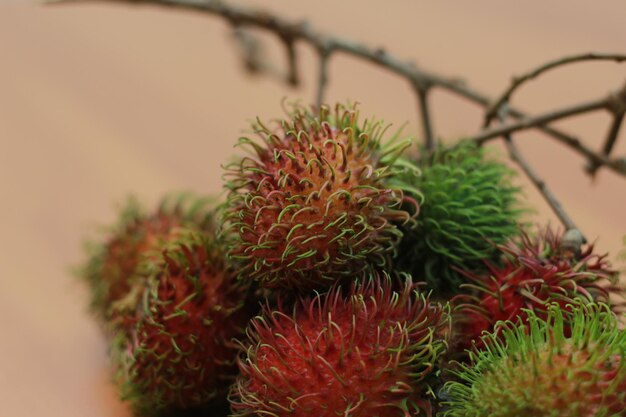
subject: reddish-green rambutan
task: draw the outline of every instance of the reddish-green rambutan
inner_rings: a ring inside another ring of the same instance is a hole
[[[588,245],[581,251],[579,246],[572,247],[566,236],[547,227],[534,237],[524,233],[517,239],[497,247],[502,254],[501,264],[486,263],[490,272],[481,275],[464,272],[467,279],[471,280],[473,284],[464,284],[462,288],[473,293],[456,296],[453,301],[456,305],[454,314],[460,348],[468,348],[472,340],[481,343],[479,337],[483,331],[493,332],[497,322],[515,319],[519,315],[524,315],[524,309],[534,312],[541,317],[550,303],[557,302],[562,308],[578,299],[586,301],[609,302],[609,295],[621,291],[616,285],[617,273],[610,266],[605,256],[593,253],[593,245]]]
[[[153,414],[161,411],[185,409],[203,405],[212,400],[225,400],[227,391],[237,372],[237,345],[230,339],[242,337],[247,323],[254,313],[254,304],[248,299],[246,286],[236,280],[235,274],[226,266],[224,253],[211,236],[195,231],[180,230],[176,239],[164,244],[159,252],[144,258],[139,270],[145,277],[137,294],[133,314],[125,313],[126,322],[114,343],[114,358],[118,368],[117,378],[121,387],[122,397],[130,401],[139,414]]]
[[[281,121],[278,129],[273,130],[258,122],[254,127],[261,138],[261,143],[243,137],[239,143],[251,149],[251,155],[230,166],[228,174],[232,179],[228,182],[229,196],[224,210],[226,227],[235,237],[230,243],[230,258],[240,263],[240,278],[259,281],[263,287],[287,287],[301,289],[328,287],[342,278],[355,276],[372,268],[388,266],[402,235],[397,225],[411,221],[418,209],[414,200],[409,211],[400,206],[408,201],[403,194],[403,186],[397,174],[408,170],[417,176],[417,168],[397,159],[410,142],[397,134],[383,144],[381,140],[386,127],[382,122],[370,120],[360,121],[357,108],[338,105],[333,112],[325,105],[316,113],[297,106],[286,120]]]
[[[248,346],[239,363],[240,375],[231,392],[232,411],[235,416],[335,417],[340,416],[363,417],[390,417],[413,416],[423,412],[430,416],[432,393],[428,381],[436,372],[440,355],[445,351],[449,321],[448,308],[429,302],[428,297],[418,292],[408,276],[399,291],[393,290],[390,277],[375,276],[353,286],[346,298],[336,285],[328,293],[310,298],[300,298],[290,314],[279,307],[275,312],[266,307],[262,315],[253,320],[248,331]]]
[[[92,297],[91,306],[96,315],[107,320],[111,318],[111,310],[114,304],[127,296],[132,286],[131,282],[136,273],[136,269],[144,254],[153,250],[163,243],[175,237],[180,227],[188,227],[206,231],[214,230],[213,217],[205,199],[185,194],[181,194],[163,199],[156,210],[150,213],[145,211],[134,199],[129,199],[121,214],[118,224],[107,232],[108,236],[104,243],[89,242],[87,248],[89,259],[79,274],[90,284]]]
[[[443,390],[445,396],[443,417],[622,417],[626,415],[626,331],[620,328],[619,321],[607,305],[591,303],[586,304],[580,300],[564,309],[557,304],[546,305],[546,313],[542,319],[532,311],[526,311],[526,318],[512,322],[500,322],[497,334],[485,334],[482,339],[484,348],[470,352],[470,362],[462,365],[455,372],[457,380],[446,383]]]

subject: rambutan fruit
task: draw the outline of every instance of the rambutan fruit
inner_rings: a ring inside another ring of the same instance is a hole
[[[538,317],[533,311],[526,311],[526,318],[515,322],[500,322],[498,334],[489,334],[482,337],[484,348],[470,353],[470,363],[462,364],[454,372],[458,380],[446,383],[443,390],[447,399],[443,403],[445,411],[441,413],[442,417],[620,417],[626,416],[626,331],[620,328],[618,319],[605,304],[586,304],[579,302],[564,310],[557,304],[549,304],[545,318]]]
[[[617,272],[612,269],[605,256],[593,253],[593,245],[587,245],[583,248],[571,248],[565,235],[546,226],[534,238],[523,232],[518,238],[497,247],[502,256],[499,264],[486,263],[490,272],[479,274],[464,272],[465,276],[472,284],[463,284],[462,288],[471,293],[456,296],[453,300],[456,334],[460,349],[468,348],[472,340],[481,343],[479,337],[483,331],[493,332],[498,321],[514,320],[518,315],[524,315],[524,310],[533,311],[540,317],[545,314],[548,304],[555,302],[564,308],[576,299],[609,303],[611,294],[618,294],[622,291],[617,285]]]
[[[144,253],[150,252],[161,244],[175,237],[180,227],[188,227],[206,231],[214,230],[213,216],[208,206],[208,200],[187,194],[179,194],[164,198],[154,212],[146,212],[134,198],[129,199],[121,214],[117,225],[108,230],[104,244],[100,241],[87,243],[88,260],[79,273],[89,284],[92,296],[91,303],[92,312],[106,321],[111,318],[113,305],[125,297],[131,289],[133,277]]]
[[[113,358],[117,365],[117,380],[121,388],[122,398],[129,401],[138,414],[151,415],[172,410],[181,410],[204,405],[211,401],[225,401],[229,386],[237,375],[236,361],[238,346],[232,339],[244,337],[246,324],[256,312],[254,304],[248,297],[247,287],[236,280],[235,273],[225,264],[225,253],[210,235],[196,231],[180,230],[177,237],[163,244],[160,251],[144,258],[138,269],[144,277],[141,292],[137,295],[133,315],[126,313],[127,323],[118,334],[113,346]]]
[[[445,351],[449,322],[448,308],[428,301],[428,296],[418,293],[410,277],[403,277],[400,291],[395,291],[389,276],[373,276],[360,283],[354,283],[345,298],[337,284],[325,294],[307,298],[299,298],[291,313],[285,312],[280,306],[274,311],[266,307],[262,315],[253,319],[249,327],[247,347],[239,362],[240,375],[231,392],[230,398],[233,416],[315,417],[395,417],[431,414],[431,401],[434,395],[430,387],[430,380],[437,372],[440,355]]]
[[[519,188],[511,183],[514,172],[488,154],[486,150],[466,141],[462,141],[452,147],[440,147],[431,154],[425,152],[418,165],[422,173],[411,181],[423,196],[408,194],[420,201],[420,211],[415,228],[405,228],[396,263],[399,269],[410,273],[417,279],[424,279],[436,293],[448,295],[458,292],[458,285],[465,281],[456,269],[467,271],[478,271],[484,269],[483,259],[493,259],[496,254],[495,244],[503,243],[510,237],[518,233],[517,222],[522,211],[518,206]]]
[[[399,133],[383,144],[382,139],[385,129],[383,122],[371,120],[360,121],[356,106],[337,105],[334,111],[323,105],[317,113],[298,106],[273,130],[258,122],[254,127],[261,139],[260,144],[248,138],[240,138],[240,144],[251,150],[251,155],[229,166],[227,175],[232,179],[225,185],[229,190],[228,200],[224,207],[225,230],[232,232],[229,254],[231,259],[240,263],[240,278],[258,281],[265,288],[281,287],[301,290],[329,287],[336,281],[358,275],[375,267],[388,267],[402,235],[397,225],[411,222],[417,211],[417,204],[405,198],[398,173],[409,171],[416,175],[416,167],[398,161],[401,152],[410,144],[410,140],[401,139]],[[401,207],[403,203],[411,208],[407,211]]]

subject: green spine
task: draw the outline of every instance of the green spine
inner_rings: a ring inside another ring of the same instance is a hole
[[[511,184],[515,172],[487,154],[485,150],[465,140],[450,148],[440,146],[432,155],[426,156],[418,163],[422,175],[414,178],[414,188],[419,189],[422,195],[413,196],[421,202],[416,229],[404,229],[405,235],[401,244],[397,264],[399,269],[409,272],[417,279],[423,279],[437,292],[456,293],[464,279],[456,269],[473,272],[484,269],[484,260],[494,259],[498,254],[494,244],[502,243],[519,232],[518,221],[522,210],[517,207],[519,188]]]
[[[470,353],[470,364],[459,364],[459,369],[453,372],[459,380],[446,383],[443,392],[446,399],[443,403],[446,409],[440,416],[445,417],[515,417],[522,416],[547,417],[620,417],[626,409],[626,331],[620,328],[619,320],[606,304],[589,304],[577,303],[568,311],[564,311],[556,304],[550,305],[547,317],[543,320],[530,311],[525,312],[528,320],[516,322],[500,322],[499,335],[488,334],[482,338],[485,348]]]

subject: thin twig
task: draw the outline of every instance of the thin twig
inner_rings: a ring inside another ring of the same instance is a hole
[[[262,47],[258,39],[253,36],[241,27],[238,26],[233,29],[233,35],[241,49],[241,54],[246,71],[255,74],[267,70],[263,68]]]
[[[262,74],[278,80],[281,82],[287,82],[291,84],[291,79],[293,76],[291,67],[289,72],[286,74],[282,71],[274,66],[266,57],[262,42],[253,34],[238,25],[234,27],[233,34],[237,44],[241,50],[241,54],[245,70],[251,74],[255,75]]]
[[[526,160],[521,154],[510,136],[504,140],[510,156],[510,157],[522,170],[538,190],[563,225],[565,226],[566,230],[574,229],[578,229],[573,221],[565,211],[561,204],[545,183],[534,171]]]
[[[268,74],[281,80],[294,87],[299,85],[299,75],[297,61],[297,55],[293,38],[283,35],[279,35],[281,41],[284,45],[287,56],[287,73],[283,74],[271,65],[265,55],[262,42],[255,36],[243,28],[239,24],[235,24],[233,32],[234,37],[240,47],[245,69],[252,74]]]
[[[418,104],[424,137],[425,148],[429,151],[434,151],[436,146],[432,125],[432,119],[430,113],[428,99],[429,87],[417,81],[413,82],[413,87],[418,98]]]
[[[308,25],[301,22],[295,23],[263,11],[250,10],[243,7],[225,3],[219,0],[91,0],[136,4],[153,4],[168,7],[193,10],[223,17],[233,24],[246,25],[261,28],[291,39],[304,41],[319,51],[326,49],[336,52],[341,52],[375,64],[403,77],[411,82],[419,80],[433,87],[442,88],[483,107],[489,107],[492,102],[489,97],[467,86],[457,78],[447,78],[418,68],[413,63],[396,58],[379,48],[371,48],[363,44],[346,39],[322,34]],[[534,126],[551,136],[566,141],[579,141],[574,137],[555,128],[546,126]],[[512,107],[509,111],[510,116],[518,119],[527,117],[524,113]],[[52,3],[86,2],[90,0],[47,0]]]
[[[552,69],[573,63],[596,60],[605,61],[613,61],[620,63],[626,60],[626,55],[620,54],[609,54],[587,53],[568,56],[548,62],[518,77],[514,77],[512,82],[508,89],[487,109],[484,126],[488,126],[492,120],[496,117],[499,108],[505,103],[509,101],[513,93],[526,82],[533,79],[546,72]]]
[[[568,107],[533,117],[526,118],[513,123],[502,125],[495,128],[485,129],[471,139],[481,145],[496,138],[532,127],[575,115],[603,109],[616,114],[626,109],[626,85],[621,90],[604,98]],[[626,176],[626,169],[621,159],[610,159],[605,155],[600,154],[593,151],[584,145],[578,139],[556,138],[560,141],[588,158],[594,164],[598,166],[605,166],[617,173]]]
[[[605,144],[602,151],[605,156],[609,156],[616,142],[619,132],[621,126],[626,112],[622,111],[623,112],[615,114],[614,119],[606,139]]]
[[[510,159],[515,162],[525,174],[537,189],[547,203],[560,221],[564,226],[566,230],[579,230],[569,215],[565,211],[560,202],[548,187],[545,181],[535,172],[514,143],[511,132],[503,135]],[[502,124],[506,119],[507,105],[505,104],[499,107],[498,118]]]
[[[619,133],[624,117],[624,111],[620,114],[616,114],[614,117],[608,132],[602,152],[603,155],[608,158],[617,140]],[[596,173],[598,169],[602,164],[595,161],[589,161],[586,171],[592,176]]]
[[[295,42],[299,40],[306,42],[320,52],[326,51],[341,52],[375,64],[403,77],[412,83],[418,81],[427,85],[444,89],[486,108],[492,108],[492,101],[485,95],[471,88],[458,79],[445,77],[422,70],[412,63],[398,59],[380,48],[374,49],[363,44],[346,39],[322,34],[304,22],[292,22],[269,13],[224,3],[219,0],[103,0],[105,1],[136,4],[154,4],[168,7],[193,10],[223,17],[234,25],[245,25],[264,29]],[[605,166],[626,177],[626,163],[624,158],[610,159],[587,148],[578,138],[545,124],[558,119],[607,107],[604,100],[570,108],[538,116],[529,117],[515,108],[509,108],[508,115],[516,119],[521,119],[519,123],[486,130],[479,134],[475,139],[479,144],[507,133],[532,128],[537,128],[587,157],[591,162]],[[327,78],[321,70],[319,80],[324,83],[318,87],[317,102],[322,98]],[[50,0],[50,3],[62,3],[90,0]],[[320,64],[321,69],[327,64],[322,58]],[[622,97],[626,92],[622,91],[619,97]]]
[[[294,87],[299,86],[300,80],[297,62],[297,57],[294,40],[290,37],[280,36],[284,44],[287,55],[288,68],[287,83]]]
[[[331,49],[323,47],[319,51],[318,89],[317,88],[316,103],[319,109],[324,102],[325,93],[328,81],[328,63],[331,51]]]
[[[575,105],[549,112],[536,116],[530,117],[511,123],[492,128],[486,129],[471,138],[472,140],[481,145],[488,141],[504,135],[535,127],[544,125],[550,122],[576,115],[603,109],[609,109],[610,103],[610,98],[602,98]]]

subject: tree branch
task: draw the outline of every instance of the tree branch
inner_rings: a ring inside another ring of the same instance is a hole
[[[263,54],[262,47],[259,41],[253,36],[240,27],[235,27],[233,30],[233,36],[240,48],[245,70],[253,74],[261,72],[266,72],[268,68],[264,68],[264,65],[262,57]]]
[[[392,56],[382,49],[371,48],[363,44],[346,39],[322,34],[304,22],[292,22],[266,12],[257,10],[250,10],[243,7],[225,3],[219,0],[100,0],[105,1],[133,4],[153,4],[167,7],[192,10],[222,17],[234,25],[245,25],[261,28],[275,33],[279,36],[288,38],[294,41],[299,40],[308,43],[318,51],[341,52],[364,60],[384,68],[406,79],[412,83],[419,82],[434,87],[442,88],[483,107],[488,108],[492,102],[487,96],[467,86],[458,79],[444,77],[419,69],[412,63]],[[575,137],[554,128],[546,126],[534,126],[556,139],[571,141],[579,141]],[[519,110],[512,108],[508,111],[510,116],[518,119],[527,117]],[[99,0],[48,0],[51,4],[76,2],[99,1]],[[318,86],[318,100],[323,89]],[[321,75],[321,70],[319,81],[326,81]]]
[[[602,153],[605,157],[609,157],[612,150],[617,140],[619,133],[624,117],[624,112],[619,114],[615,114],[614,118],[606,138]],[[589,161],[586,171],[593,176],[602,165],[602,164],[596,161]]]
[[[520,85],[546,71],[566,64],[587,60],[612,60],[620,62],[626,59],[625,55],[611,54],[590,54],[574,55],[549,62],[516,79],[511,87],[494,102],[484,95],[454,78],[447,78],[418,68],[413,63],[396,58],[380,48],[374,49],[360,43],[345,39],[320,33],[305,22],[293,22],[263,11],[253,10],[216,0],[102,0],[113,2],[136,4],[153,4],[168,7],[192,10],[219,16],[227,20],[233,26],[249,26],[264,29],[274,33],[287,42],[290,69],[288,79],[292,80],[297,77],[293,44],[297,41],[302,41],[312,46],[317,50],[320,60],[318,79],[317,102],[322,103],[328,79],[327,68],[329,56],[336,52],[341,52],[382,67],[404,78],[413,85],[420,104],[420,113],[423,124],[426,146],[434,142],[431,119],[427,104],[426,95],[414,86],[427,86],[428,91],[435,87],[444,89],[466,99],[487,109],[489,113],[503,105]],[[482,144],[497,137],[527,129],[535,128],[542,131],[588,158],[592,164],[607,167],[620,174],[626,176],[626,158],[609,159],[608,154],[599,154],[587,147],[577,138],[558,129],[546,125],[551,122],[571,116],[607,108],[616,115],[616,105],[626,106],[626,87],[614,97],[585,103],[537,116],[529,117],[516,108],[508,108],[508,115],[520,121],[484,130],[473,138],[477,143]],[[605,149],[612,149],[616,137],[620,122],[615,121],[606,142]],[[50,3],[62,3],[86,1],[91,0],[51,0]]]
[[[581,241],[586,241],[586,239],[578,229],[569,215],[565,211],[560,203],[548,187],[544,180],[540,178],[538,174],[533,170],[514,143],[511,133],[505,133],[503,137],[511,160],[515,162],[535,186],[544,199],[564,226],[567,231],[577,231],[581,238]],[[506,121],[508,109],[508,105],[505,101],[502,106],[498,107],[498,119],[502,124]]]
[[[536,116],[525,118],[513,123],[506,124],[493,128],[489,128],[482,131],[471,139],[479,145],[481,145],[490,140],[512,133],[544,125],[550,122],[576,115],[603,109],[609,109],[610,104],[610,100],[606,98],[602,98],[549,112]]]
[[[266,57],[262,42],[256,36],[237,24],[233,30],[233,35],[237,44],[240,48],[245,70],[253,75],[262,74],[275,78],[292,86],[297,86],[299,83],[299,75],[297,65],[296,53],[292,40],[282,37],[280,41],[284,43],[288,62],[287,74],[275,67]]]
[[[324,47],[319,49],[319,62],[318,83],[318,87],[316,99],[317,108],[321,108],[322,104],[324,103],[325,93],[328,81],[328,63],[332,49]]]
[[[575,115],[603,109],[611,112],[617,116],[621,112],[626,110],[626,84],[621,90],[604,98],[587,102],[553,111],[540,115],[523,119],[516,122],[502,125],[495,128],[486,129],[476,135],[471,139],[480,145],[499,137],[505,136],[512,133],[543,125],[547,123]],[[579,153],[585,156],[594,164],[598,166],[605,166],[617,173],[626,176],[626,168],[622,159],[611,160],[605,155],[598,154],[585,146],[577,139],[557,138],[560,141]],[[608,139],[614,141],[611,133],[613,129],[611,129]]]
[[[598,60],[603,61],[613,61],[620,63],[626,60],[626,55],[620,54],[609,54],[588,53],[582,54],[572,55],[548,62],[518,77],[514,77],[512,82],[508,89],[488,108],[485,117],[485,127],[489,125],[492,120],[496,117],[499,108],[505,103],[509,102],[513,93],[526,82],[533,79],[546,72],[552,69],[573,63]]]
[[[287,81],[290,86],[296,87],[300,84],[300,80],[297,62],[297,56],[296,52],[295,45],[293,38],[282,36],[281,38],[284,44],[287,55],[288,67],[288,72]]]
[[[418,98],[418,104],[421,120],[424,137],[425,148],[429,151],[434,151],[436,147],[436,144],[432,126],[432,119],[430,113],[428,100],[429,86],[417,82],[413,82],[413,87]]]
[[[565,211],[560,203],[548,187],[544,180],[540,178],[538,174],[533,170],[514,143],[510,135],[506,135],[505,142],[510,157],[522,170],[539,191],[545,200],[559,219],[561,223],[565,226],[566,230],[578,229],[572,219]]]

